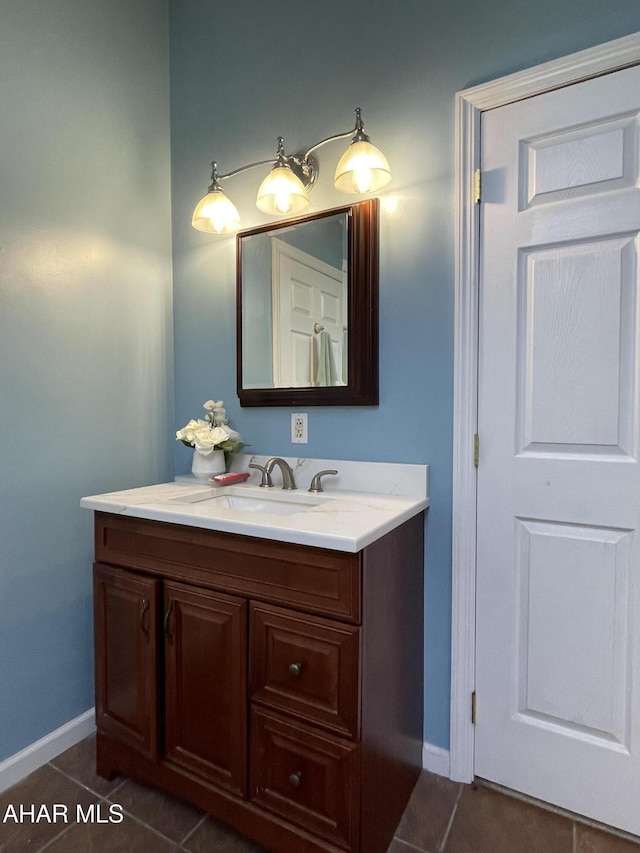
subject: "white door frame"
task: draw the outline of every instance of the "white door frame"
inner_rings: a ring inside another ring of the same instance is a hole
[[[474,778],[474,728],[471,722],[471,697],[475,688],[476,526],[476,470],[473,463],[473,437],[477,430],[479,217],[479,212],[474,196],[474,174],[480,162],[480,118],[482,112],[574,83],[640,63],[640,32],[457,93],[455,106],[456,206],[454,367],[453,536],[452,573],[452,647],[450,757],[450,779],[469,783]]]

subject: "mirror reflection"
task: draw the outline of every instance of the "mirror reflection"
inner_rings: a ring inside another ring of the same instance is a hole
[[[246,233],[240,236],[242,305],[242,388],[249,389],[336,387],[348,385],[349,305],[348,234],[349,220],[348,212],[343,210],[334,214]]]
[[[379,200],[369,199],[354,204],[240,232],[237,237],[237,389],[241,406],[348,406],[378,404],[378,370]]]

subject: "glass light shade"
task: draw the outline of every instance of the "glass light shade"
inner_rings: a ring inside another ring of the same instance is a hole
[[[290,168],[285,166],[275,166],[262,182],[258,191],[256,202],[258,209],[267,214],[274,215],[296,214],[306,209],[309,204],[308,196],[303,184]]]
[[[233,233],[240,228],[240,217],[236,208],[220,188],[210,191],[202,198],[195,208],[192,219],[192,224],[195,229],[208,233],[218,234]]]
[[[388,184],[391,179],[391,172],[388,162],[382,152],[369,141],[352,142],[341,158],[336,168],[334,184],[339,191],[350,194],[375,192]]]

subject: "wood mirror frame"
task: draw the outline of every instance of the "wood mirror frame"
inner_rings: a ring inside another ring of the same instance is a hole
[[[239,232],[236,239],[237,391],[241,406],[251,407],[284,406],[304,407],[311,406],[378,406],[378,299],[379,277],[379,200],[374,198],[342,207]],[[348,384],[339,386],[243,388],[243,364],[242,243],[243,237],[266,232],[272,232],[346,212],[348,219]]]

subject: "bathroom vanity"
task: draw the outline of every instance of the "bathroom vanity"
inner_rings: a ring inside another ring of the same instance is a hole
[[[187,799],[275,853],[376,853],[386,851],[421,768],[423,709],[423,515],[428,504],[426,466],[394,466],[396,480],[383,482],[378,493],[347,490],[363,473],[349,472],[350,463],[309,460],[305,471],[296,471],[299,489],[290,494],[277,487],[263,491],[255,484],[215,490],[206,484],[176,483],[85,498],[82,505],[95,511],[95,607],[97,771],[107,778],[119,772],[143,780]],[[342,468],[340,488],[312,498],[303,488],[312,473],[331,464]]]

